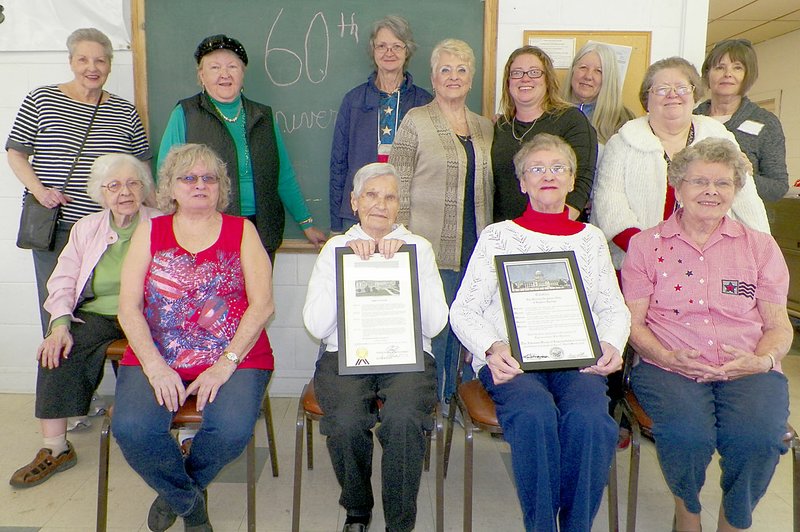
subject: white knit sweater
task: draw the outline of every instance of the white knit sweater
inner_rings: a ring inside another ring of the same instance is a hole
[[[614,266],[620,269],[625,253],[610,240],[628,228],[648,229],[663,221],[667,187],[667,166],[662,145],[649,126],[648,117],[644,116],[627,122],[607,143],[594,183],[591,221],[601,229],[608,239]],[[766,211],[756,189],[753,179],[749,175],[744,186],[735,196],[729,215],[752,228],[766,233],[770,232]],[[694,115],[692,119],[695,133],[694,143],[709,137],[721,137],[736,143],[735,137],[722,124],[710,117]]]
[[[622,297],[604,236],[600,230],[588,224],[578,234],[567,236],[550,235],[527,230],[510,220],[489,225],[481,234],[450,312],[451,327],[461,342],[473,355],[473,368],[477,372],[486,364],[485,353],[495,341],[509,342],[509,337],[505,322],[494,259],[496,255],[518,254],[563,251],[574,251],[599,339],[612,345],[622,352],[627,341],[630,329],[630,314]]]

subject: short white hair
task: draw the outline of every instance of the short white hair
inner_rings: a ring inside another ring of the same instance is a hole
[[[392,164],[388,163],[375,162],[367,164],[358,170],[354,176],[353,181],[353,192],[356,197],[360,196],[364,186],[368,180],[378,177],[387,175],[393,177],[396,185],[399,187],[399,177],[396,169]]]
[[[123,153],[113,153],[100,156],[93,162],[87,182],[87,193],[90,198],[104,208],[107,208],[104,197],[102,193],[102,186],[107,179],[122,166],[129,166],[133,168],[138,178],[143,184],[142,199],[147,198],[153,191],[155,187],[149,166],[132,155]]]

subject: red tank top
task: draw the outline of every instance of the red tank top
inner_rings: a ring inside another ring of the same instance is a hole
[[[244,222],[243,218],[223,214],[220,236],[210,247],[193,255],[178,245],[173,229],[173,214],[151,219],[151,264],[144,283],[144,314],[156,346],[168,364],[185,380],[192,380],[216,362],[233,337],[248,305],[240,254]],[[274,369],[274,362],[267,334],[263,330],[255,344],[238,368]],[[130,347],[123,356],[121,365],[141,365]]]

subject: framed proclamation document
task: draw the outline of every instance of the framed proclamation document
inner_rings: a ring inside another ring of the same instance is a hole
[[[421,331],[420,301],[416,249],[413,244],[404,244],[390,260],[376,253],[368,260],[363,260],[348,247],[336,248],[336,257],[339,363],[339,375],[424,371],[424,364]]]
[[[579,368],[593,365],[601,355],[601,349],[574,253],[568,251],[558,252],[495,256],[495,263],[511,351],[524,370]]]

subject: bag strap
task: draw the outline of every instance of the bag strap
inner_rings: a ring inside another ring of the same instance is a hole
[[[101,89],[100,95],[94,109],[88,126],[77,153],[70,169],[67,177],[60,190],[63,194],[73,174],[73,173],[88,138],[103,96],[103,90]]]

